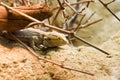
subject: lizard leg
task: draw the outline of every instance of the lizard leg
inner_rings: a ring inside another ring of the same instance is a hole
[[[35,45],[38,43],[34,43],[37,41],[35,41],[37,38],[37,36],[32,36],[29,42],[31,47],[35,50],[37,51],[42,49],[38,47]]]

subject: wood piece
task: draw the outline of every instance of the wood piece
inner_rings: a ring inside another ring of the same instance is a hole
[[[6,30],[8,31],[12,31],[19,30],[25,28],[28,24],[32,22],[33,21],[31,21],[28,19],[20,15],[19,14],[8,9],[3,6],[0,6],[0,31]],[[23,6],[15,7],[16,10],[17,8],[17,10],[22,12],[32,17],[41,21],[45,19],[50,17],[51,15],[52,17],[52,10],[48,5],[44,4],[35,4],[33,5],[27,6]]]

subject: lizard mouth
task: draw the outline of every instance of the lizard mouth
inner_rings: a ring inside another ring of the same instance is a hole
[[[52,32],[46,36],[44,36],[44,44],[49,47],[53,47],[60,46],[67,44],[68,42],[64,35],[56,33],[58,34],[53,33],[55,34],[53,34]]]

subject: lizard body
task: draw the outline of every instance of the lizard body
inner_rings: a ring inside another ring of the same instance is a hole
[[[60,33],[56,32],[47,32],[41,31],[38,29],[29,28],[27,29],[20,30],[18,31],[14,31],[13,34],[22,41],[25,42],[26,42],[31,45],[32,48],[36,50],[37,50],[43,47],[43,46],[46,47],[55,47],[64,45],[68,43],[68,42],[64,35]]]

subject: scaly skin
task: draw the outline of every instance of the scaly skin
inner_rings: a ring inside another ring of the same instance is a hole
[[[47,47],[55,47],[64,45],[68,43],[68,42],[64,35],[61,34],[57,32],[48,32],[40,31],[39,29],[27,28],[29,29],[25,29],[18,31],[13,32],[15,36],[21,40],[21,41],[29,43],[31,47],[35,50],[38,50],[44,47],[46,48]]]

